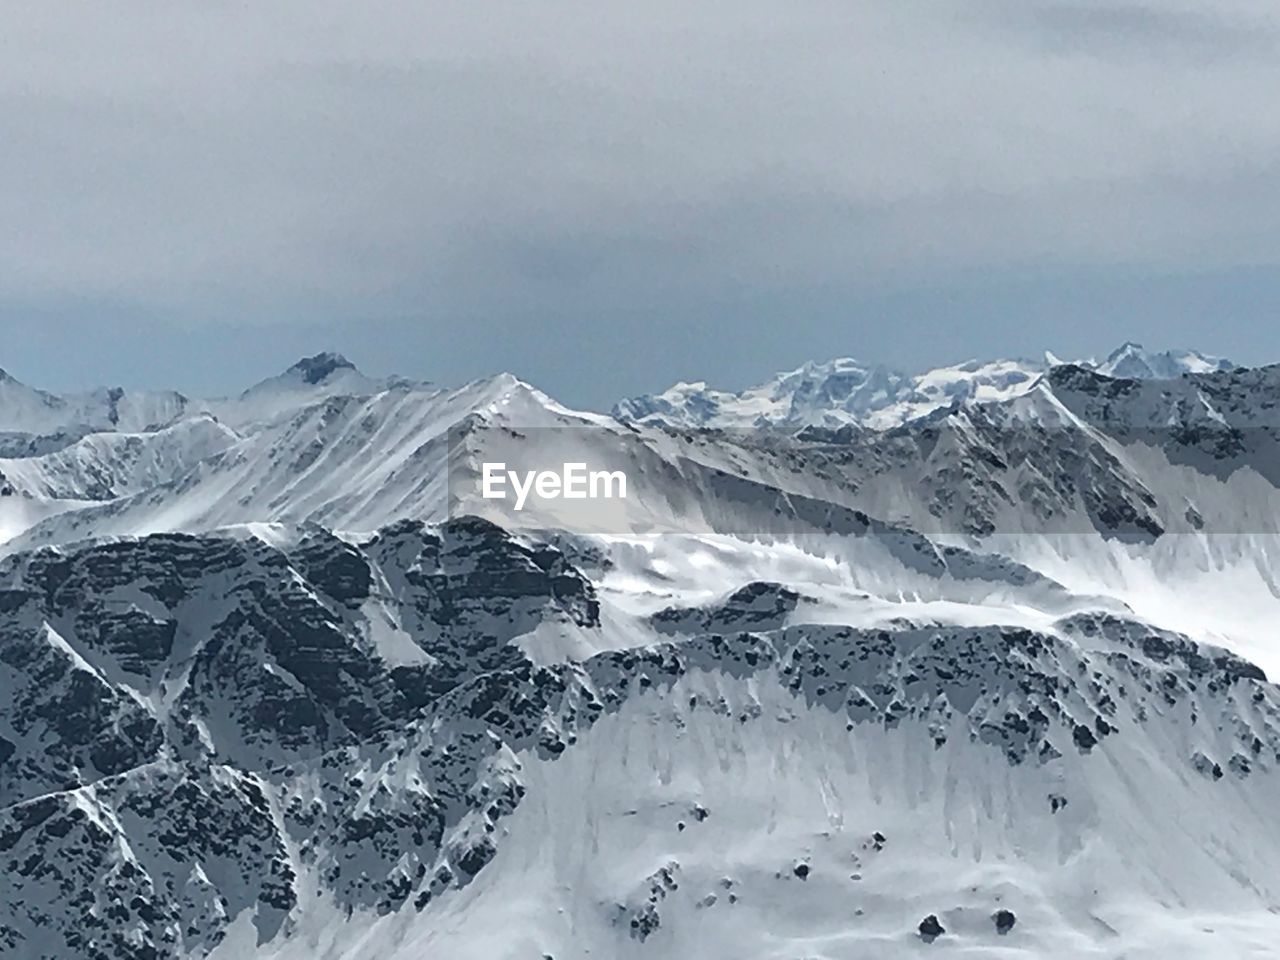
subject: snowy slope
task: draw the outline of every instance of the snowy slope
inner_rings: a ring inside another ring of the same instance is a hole
[[[689,672],[667,691],[639,696],[595,725],[552,764],[520,754],[525,795],[509,822],[499,821],[497,853],[471,885],[439,897],[417,915],[404,911],[335,930],[314,916],[301,920],[299,942],[262,952],[283,958],[303,957],[315,928],[334,938],[328,956],[581,957],[835,958],[949,956],[1028,957],[1268,957],[1277,934],[1274,885],[1252,886],[1243,876],[1275,876],[1276,860],[1265,806],[1276,799],[1274,783],[1253,794],[1166,760],[1189,745],[1134,724],[1086,755],[1073,745],[1052,761],[1011,765],[996,746],[972,740],[966,724],[850,722],[841,711],[806,702],[770,675],[751,685],[716,670]],[[927,943],[916,930],[925,917],[936,916],[946,932]],[[232,939],[220,955],[233,956],[252,941]],[[1014,926],[1002,935],[995,918],[1004,909]]]
[[[187,398],[173,391],[151,393],[126,391],[121,388],[102,388],[88,393],[60,396],[27,386],[0,369],[0,433],[16,433],[36,435],[95,430],[143,431],[163,426],[182,416],[191,403]]]
[[[239,437],[229,429],[204,415],[181,420],[150,433],[94,432],[40,455],[0,459],[0,544],[44,519],[155,488],[194,468],[197,464],[231,446]]]
[[[234,397],[202,401],[200,407],[215,415],[219,420],[241,430],[272,422],[296,413],[322,400],[337,397],[369,397],[395,388],[429,390],[429,385],[394,377],[379,379],[367,377],[342,355],[330,352],[323,352],[300,360],[280,374],[260,382]]]
[[[106,388],[80,395],[60,396],[27,387],[0,371],[0,478],[6,478],[10,495],[21,494],[24,503],[0,503],[0,542],[42,518],[85,506],[85,502],[117,499],[165,485],[185,476],[199,461],[213,457],[229,445],[335,397],[370,397],[394,389],[433,392],[428,386],[397,378],[377,380],[365,376],[340,354],[324,353],[300,360],[289,369],[250,388],[234,398],[195,401],[175,392],[148,394]]]
[[[50,519],[11,541],[5,549],[103,536],[186,530],[206,530],[229,524],[263,521],[312,521],[337,529],[371,530],[399,518],[444,519],[447,507],[449,431],[470,416],[509,418],[526,425],[534,416],[554,424],[562,408],[513,377],[502,375],[449,391],[405,383],[367,395],[338,394],[291,401],[291,410],[271,405],[272,415],[242,429],[246,435],[143,490]]]
[[[192,417],[151,432],[99,432],[90,434],[60,450],[39,456],[14,459],[0,459],[0,474],[6,478],[15,495],[35,498],[105,500],[126,496],[160,485],[231,446],[240,438],[229,428],[208,417]]]
[[[388,456],[399,462],[414,452],[412,431],[395,426],[398,420],[430,421],[437,389],[400,378],[377,380],[365,376],[339,355],[326,353],[303,359],[279,375],[255,385],[234,398],[183,402],[165,422],[130,430],[129,423],[145,419],[140,414],[91,425],[68,419],[77,408],[69,400],[16,386],[8,422],[29,432],[8,434],[0,445],[0,483],[7,483],[9,500],[0,499],[0,542],[11,539],[44,518],[96,506],[87,519],[73,519],[55,540],[84,536],[84,529],[97,534],[208,525],[239,520],[274,519],[284,511],[260,509],[266,496],[256,501],[233,489],[240,483],[258,483],[262,489],[274,485],[273,495],[299,486],[292,474],[320,443],[342,431],[334,423],[344,415],[364,417],[363,430],[383,415]],[[109,521],[138,494],[168,520],[127,526]],[[330,482],[355,497],[349,474],[338,472]],[[239,513],[217,504],[219,495],[241,503]],[[354,430],[340,437],[350,454]],[[210,474],[217,475],[203,487],[199,480]],[[292,443],[292,459],[280,462]],[[37,429],[62,431],[38,435]]]
[[[128,391],[120,387],[100,388],[87,393],[60,395],[27,386],[0,369],[0,435],[53,436],[75,436],[90,432],[152,432],[189,415],[211,414],[234,428],[273,419],[330,396],[366,396],[412,382],[399,378],[372,379],[364,375],[347,359],[336,353],[322,353],[302,359],[280,374],[256,384],[235,397],[204,400],[189,398],[175,391],[149,392]],[[0,455],[7,455],[6,449],[0,445]]]
[[[1222,358],[1209,356],[1190,350],[1171,350],[1160,352],[1151,352],[1144,349],[1141,344],[1127,342],[1110,354],[1105,361],[1094,366],[1099,373],[1113,378],[1168,380],[1190,373],[1207,373],[1227,371],[1235,368],[1235,364]]]

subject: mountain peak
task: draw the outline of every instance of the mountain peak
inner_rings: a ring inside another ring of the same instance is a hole
[[[296,374],[307,384],[314,385],[322,382],[338,370],[349,370],[356,371],[355,365],[342,355],[335,352],[322,352],[301,359],[287,370],[287,374]]]
[[[1148,351],[1139,342],[1127,341],[1111,353],[1104,362],[1096,366],[1097,371],[1107,376],[1125,379],[1176,379],[1185,374],[1217,372],[1235,369],[1235,364],[1228,360],[1190,350],[1167,350],[1162,352]]]
[[[1108,355],[1107,362],[1112,362],[1120,359],[1126,356],[1140,355],[1145,352],[1143,345],[1135,341],[1125,341]]]
[[[830,373],[850,371],[863,371],[879,365],[873,364],[869,365],[851,357],[836,357],[825,361],[808,361],[795,370],[777,374],[778,378],[799,373]]]

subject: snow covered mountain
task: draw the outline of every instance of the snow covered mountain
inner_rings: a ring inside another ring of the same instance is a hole
[[[1045,371],[1062,362],[1048,353],[1040,360],[971,361],[910,376],[881,366],[865,366],[849,358],[809,364],[739,393],[717,391],[702,383],[681,383],[660,394],[633,398],[620,402],[612,411],[620,419],[685,427],[744,428],[767,426],[840,426],[851,423],[884,429],[961,402],[1009,399],[1028,390]],[[1076,362],[1110,377],[1136,379],[1176,379],[1184,374],[1231,370],[1232,362],[1189,351],[1147,352],[1140,344],[1126,343],[1100,363],[1090,360]]]
[[[913,377],[879,366],[867,367],[852,359],[842,358],[823,363],[810,363],[738,394],[709,389],[705,383],[680,383],[663,393],[621,401],[612,411],[619,419],[686,427],[739,428],[770,426],[838,425],[857,423],[875,427],[890,426],[957,401],[1001,399],[1027,387],[1048,365],[1025,361],[973,362],[936,370]]]
[[[446,516],[450,431],[472,415],[525,425],[558,423],[568,413],[548,398],[507,374],[448,390],[401,381],[371,393],[366,380],[357,380],[361,393],[334,392],[331,382],[303,402],[296,391],[287,391],[287,405],[275,389],[267,395],[270,416],[246,413],[249,401],[261,412],[262,394],[240,399],[235,407],[240,433],[215,423],[222,432],[215,447],[198,456],[189,448],[188,459],[156,483],[87,505],[75,500],[60,501],[58,512],[12,539],[7,549],[66,542],[94,536],[127,535],[156,532],[208,530],[226,525],[259,521],[316,522],[331,528],[370,531],[401,517],[441,520]],[[22,481],[32,470],[5,469],[19,501],[34,485]],[[163,434],[151,434],[152,445],[161,442]],[[74,493],[74,478],[66,482]]]
[[[1280,696],[1248,662],[1059,594],[1042,626],[943,626],[924,616],[849,628],[827,618],[859,602],[821,586],[813,596],[759,581],[709,603],[642,613],[615,570],[625,556],[588,558],[593,575],[553,545],[520,541],[485,523],[456,521],[437,529],[401,523],[353,545],[317,530],[280,529],[207,537],[170,536],[13,558],[0,571],[0,655],[6,665],[0,702],[0,854],[6,867],[0,942],[17,956],[300,956],[321,941],[332,956],[742,956],[765,940],[792,951],[819,937],[834,955],[914,956],[924,919],[937,917],[937,942],[953,949],[1012,949],[1039,956],[1158,955],[1181,944],[1266,943],[1280,862],[1270,811],[1279,796]],[[584,637],[601,650],[582,659],[543,643],[535,660],[513,640],[534,634]],[[1009,590],[1008,605],[1055,588],[1034,578]],[[625,622],[644,646],[606,650]],[[935,577],[935,594],[956,589]]]
[[[380,380],[367,377],[340,354],[326,352],[302,359],[281,374],[256,384],[235,397],[195,400],[175,391],[131,392],[119,387],[101,388],[87,393],[62,396],[27,386],[0,369],[0,456],[15,456],[48,451],[60,443],[65,446],[87,434],[108,432],[143,433],[162,429],[188,416],[210,415],[233,427],[274,420],[330,396],[369,396],[398,386],[427,386],[395,377]]]
[[[13,386],[0,474],[0,952],[21,960],[203,958],[752,958],[1264,958],[1280,943],[1280,692],[1269,680],[1280,668],[1270,624],[1280,615],[1280,367],[1245,369],[1190,353],[1147,354],[1129,344],[1101,363],[974,362],[910,377],[845,361],[810,365],[742,395],[688,388],[620,405],[614,417],[570,410],[509,374],[453,388],[365,376],[337,354],[318,354],[231,399],[118,402],[115,422],[93,405]],[[500,460],[516,468],[578,460],[629,477],[627,497],[591,505],[534,497],[525,511],[476,496],[479,464]]]
[[[134,393],[118,388],[104,388],[82,394],[60,396],[26,386],[0,368],[0,454],[11,448],[6,445],[17,441],[5,435],[63,435],[75,437],[90,432],[117,430],[135,432],[158,428],[171,423],[185,413],[191,402],[178,392]]]
[[[1204,373],[1228,371],[1236,367],[1231,361],[1187,350],[1172,350],[1161,352],[1147,352],[1140,344],[1126,342],[1106,358],[1104,362],[1094,365],[1098,372],[1109,377],[1129,379],[1175,379],[1187,373]]]
[[[683,487],[705,480],[688,476],[688,465],[746,476],[760,466],[754,426],[866,429],[877,451],[886,446],[877,433],[890,425],[915,423],[935,411],[990,410],[1035,391],[1048,366],[1008,361],[963,364],[910,378],[844,361],[806,366],[756,390],[733,396],[690,390],[620,405],[615,414],[628,425],[744,428],[709,452],[702,441],[685,445],[600,419],[568,410],[508,374],[449,390],[398,378],[370,379],[338,354],[312,356],[233,398],[193,402],[176,393],[129,399],[121,390],[99,391],[116,405],[99,412],[90,400],[59,398],[7,381],[13,403],[0,417],[11,429],[0,462],[0,540],[16,548],[107,535],[210,529],[229,523],[308,520],[332,527],[369,531],[403,516],[441,520],[447,511],[446,469],[450,431],[474,415],[493,427],[591,427],[621,436],[645,456],[680,474]],[[1198,354],[1142,354],[1127,344],[1102,366],[1131,366],[1142,358],[1150,369],[1210,364]],[[652,527],[679,530],[688,525],[688,497],[677,494],[677,502],[645,519]],[[910,516],[870,499],[820,489],[818,497],[893,516]],[[768,480],[768,486],[808,495],[812,477],[802,477],[799,486]],[[650,492],[659,499],[673,499],[660,487]]]
[[[376,379],[365,376],[347,358],[332,352],[324,352],[300,360],[282,373],[252,386],[238,396],[205,401],[200,406],[223,422],[240,429],[274,421],[332,397],[368,397],[394,389],[429,389],[429,385],[414,382],[398,377]]]
[[[91,534],[203,528],[221,523],[290,516],[285,504],[308,516],[328,494],[349,504],[362,496],[352,473],[394,469],[394,463],[414,455],[427,436],[414,443],[413,429],[429,429],[433,401],[443,391],[399,378],[371,380],[338,354],[324,353],[306,359],[234,397],[197,402],[185,399],[172,417],[143,431],[128,432],[129,419],[89,426],[44,415],[81,409],[53,396],[39,405],[40,416],[30,415],[34,407],[24,399],[5,422],[28,431],[9,433],[9,457],[0,459],[0,541],[11,539],[40,521],[68,514],[42,542],[60,542]],[[385,442],[387,458],[371,462],[359,430],[378,434],[371,442]],[[341,449],[310,471],[305,462],[331,440]],[[134,519],[149,506],[160,516],[123,525],[111,519],[124,512]],[[35,428],[57,430],[58,442],[36,435]],[[20,397],[49,396],[22,387]],[[380,473],[367,482],[379,485],[386,478]],[[340,464],[343,454],[360,463]],[[256,499],[245,492],[249,486],[260,492]]]

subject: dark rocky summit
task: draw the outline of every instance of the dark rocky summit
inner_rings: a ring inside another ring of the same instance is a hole
[[[343,369],[355,370],[355,365],[341,355],[333,352],[323,352],[310,357],[303,358],[289,368],[289,373],[298,373],[305,384],[314,385],[320,383],[337,371]]]

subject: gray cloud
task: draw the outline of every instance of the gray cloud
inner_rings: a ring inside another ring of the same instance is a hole
[[[1026,30],[1045,48],[1102,56],[1164,56],[1186,60],[1274,56],[1278,48],[1273,24],[1259,23],[1258,11],[1267,12],[1265,7],[1242,8],[1239,4],[1221,7],[1200,3],[1166,2],[1157,4],[1122,0],[980,0],[974,11],[987,17],[993,26]]]
[[[928,0],[883,3],[525,4],[427,5],[390,2],[359,8],[325,1],[266,5],[137,3],[134,16],[88,4],[31,6],[7,16],[0,65],[0,297],[11,332],[28,316],[75,331],[92,314],[201,331],[209,324],[319,326],[380,321],[402,331],[415,324],[453,351],[434,359],[446,368],[481,348],[460,342],[449,326],[465,320],[488,337],[489,356],[502,363],[502,338],[520,345],[514,359],[536,360],[548,331],[594,349],[597,361],[625,348],[626,323],[651,323],[671,336],[717,324],[721,335],[689,334],[706,374],[723,361],[723,331],[766,322],[761,305],[808,310],[818,353],[862,353],[838,322],[931,289],[971,290],[991,279],[990,300],[1000,304],[1010,276],[1098,278],[1207,276],[1275,266],[1280,255],[1280,118],[1265,94],[1280,87],[1280,62],[1272,57],[1280,13],[1252,0],[1169,0],[1161,4],[993,0],[967,5]],[[970,340],[981,353],[1002,325],[975,323]],[[763,354],[731,370],[776,365]],[[881,352],[911,352],[889,340]]]

